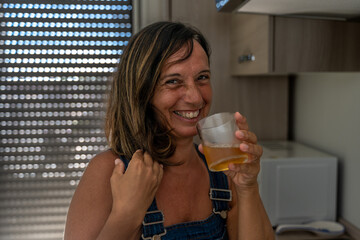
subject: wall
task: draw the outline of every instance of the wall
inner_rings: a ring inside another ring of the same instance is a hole
[[[134,32],[136,32],[140,29],[151,23],[158,21],[166,21],[170,19],[171,18],[170,13],[171,13],[170,8],[171,4],[170,6],[171,1],[169,0],[133,0],[134,10]]]
[[[360,176],[359,172],[360,168],[360,73],[318,73],[316,74],[301,74],[297,76],[294,84],[292,113],[293,111],[293,123],[292,134],[295,140],[335,155],[339,158],[339,205],[339,215],[359,229],[360,225],[360,189],[359,191]]]

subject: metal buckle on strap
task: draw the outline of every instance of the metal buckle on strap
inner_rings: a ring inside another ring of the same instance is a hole
[[[211,200],[226,201],[232,201],[232,191],[227,189],[220,189],[214,188],[210,188],[210,193],[209,191],[210,198]],[[229,193],[229,198],[219,198],[213,197],[213,192],[216,192],[214,191],[223,192]]]
[[[163,223],[164,221],[164,216],[162,212],[163,211],[157,210],[153,211],[149,211],[145,214],[147,215],[148,214],[153,214],[160,213],[162,216],[162,220],[153,222],[145,222],[145,218],[142,223],[145,226],[156,224]]]
[[[217,211],[216,212],[215,208],[213,208],[213,212],[216,214],[218,214],[224,219],[228,218],[227,217],[227,213],[228,211],[227,210]]]
[[[161,237],[165,235],[166,235],[167,232],[165,228],[164,231],[165,232],[158,234],[154,235],[151,237],[144,237],[143,233],[141,236],[143,240],[161,240]]]
[[[153,210],[155,211],[149,211],[145,214],[147,215],[150,214],[161,214],[161,220],[152,222],[145,222],[145,217],[142,223],[144,227],[146,227],[150,225],[161,224],[164,222],[164,216],[162,211],[158,210]],[[167,232],[165,228],[164,227],[164,232],[157,234],[154,235],[149,237],[145,237],[143,233],[141,236],[141,238],[144,240],[161,240],[161,237],[165,235],[166,235]]]

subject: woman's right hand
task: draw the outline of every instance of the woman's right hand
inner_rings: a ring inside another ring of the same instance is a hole
[[[137,216],[142,220],[154,198],[163,176],[163,169],[162,165],[152,159],[148,153],[140,150],[137,150],[133,155],[126,171],[124,163],[119,159],[115,159],[115,166],[110,180],[113,199],[112,209],[112,213],[119,213],[124,214],[124,210],[133,217]]]

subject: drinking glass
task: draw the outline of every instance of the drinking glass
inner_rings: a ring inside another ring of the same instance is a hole
[[[204,154],[210,171],[223,171],[228,170],[229,163],[241,164],[248,160],[248,155],[240,150],[239,145],[242,142],[235,137],[235,131],[238,129],[234,115],[234,113],[225,112],[221,113],[218,113],[207,117],[201,120],[197,124],[197,129],[200,138],[202,142]]]

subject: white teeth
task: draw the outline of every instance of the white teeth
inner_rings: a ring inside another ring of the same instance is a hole
[[[180,116],[185,118],[190,119],[197,117],[199,114],[199,110],[198,110],[194,112],[182,112],[174,111],[176,114]]]

